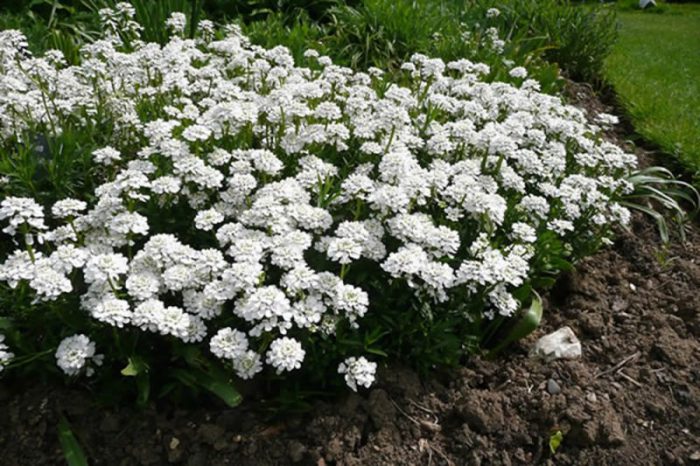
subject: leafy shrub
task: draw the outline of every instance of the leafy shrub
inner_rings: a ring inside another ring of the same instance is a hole
[[[204,7],[212,17],[220,17],[224,16],[230,19],[243,19],[247,22],[253,22],[263,20],[269,16],[275,16],[291,23],[299,16],[306,16],[315,21],[324,21],[329,10],[343,4],[353,5],[359,1],[357,0],[245,0],[234,2],[227,0],[207,0]]]
[[[490,80],[509,80],[508,71],[518,65],[527,66],[532,76],[540,82],[544,91],[551,92],[559,89],[560,82],[557,68],[543,62],[543,49],[530,47],[518,37],[512,37],[511,29],[495,19],[492,13],[496,9],[478,11],[450,1],[412,0],[365,0],[356,7],[344,5],[330,10],[329,15],[332,19],[328,27],[329,31],[326,41],[334,59],[351,67],[363,69],[374,66],[389,70],[396,69],[414,53],[422,53],[439,57],[445,60],[455,60],[464,58],[489,64],[491,72],[485,79]]]
[[[225,28],[218,41],[208,23],[202,23],[196,40],[186,39],[185,15],[174,15],[167,21],[175,36],[163,46],[138,41],[132,10],[124,5],[106,17],[105,38],[83,47],[83,64],[68,67],[58,51],[37,59],[23,53],[25,38],[17,31],[0,32],[0,135],[4,197],[0,205],[3,232],[15,242],[0,267],[5,342],[0,342],[0,360],[21,373],[60,371],[72,377],[95,374],[110,390],[124,386],[116,377],[134,378],[141,403],[157,385],[161,394],[175,394],[185,386],[209,390],[234,406],[241,398],[228,383],[231,376],[285,378],[288,387],[313,383],[316,388],[344,381],[352,389],[371,385],[378,360],[403,359],[422,369],[456,363],[469,352],[499,347],[506,329],[533,298],[533,289],[549,285],[558,272],[608,239],[612,225],[626,222],[630,214],[619,202],[636,158],[597,137],[598,127],[587,124],[583,112],[543,93],[522,66],[510,70],[511,83],[483,81],[490,67],[464,59],[448,63],[416,53],[391,79],[375,68],[366,73],[338,66],[311,49],[304,56],[304,66],[296,65],[287,49],[252,46],[236,26]],[[78,184],[60,189],[63,177],[76,163],[88,171]],[[41,163],[50,182],[35,180],[32,169]]]
[[[80,46],[99,37],[99,22],[96,12],[67,2],[44,0],[30,2],[19,2],[13,3],[14,9],[5,12],[0,18],[0,28],[4,29],[17,28],[25,32],[29,40],[29,47],[35,52],[41,52],[51,49],[56,49],[61,51],[68,62],[73,64],[78,63]]]
[[[310,20],[302,13],[292,19],[282,14],[269,14],[263,19],[245,24],[241,27],[253,43],[269,49],[279,45],[289,48],[296,61],[302,60],[305,51],[311,48],[325,53],[329,51],[324,42],[327,36],[324,27]]]
[[[672,172],[663,167],[652,166],[633,171],[628,178],[633,187],[633,192],[627,195],[621,203],[630,209],[638,211],[651,217],[656,223],[662,241],[666,244],[670,243],[669,218],[677,228],[679,236],[682,241],[686,240],[685,232],[691,220],[684,206],[691,207],[696,214],[700,206],[700,193],[689,183],[676,179]]]
[[[617,36],[617,24],[614,10],[610,7],[598,5],[593,6],[573,3],[566,0],[507,0],[496,2],[501,13],[494,19],[500,23],[498,27],[502,31],[509,31],[507,37],[531,49],[542,50],[546,59],[559,65],[572,79],[582,81],[592,81],[600,78],[604,60],[610,52]],[[482,13],[495,5],[491,0],[475,0],[473,10],[465,9],[466,14]]]

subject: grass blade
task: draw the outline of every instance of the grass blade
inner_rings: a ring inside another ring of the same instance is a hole
[[[65,416],[61,415],[58,426],[58,430],[59,440],[68,466],[88,466],[88,461],[77,439],[73,433]]]
[[[198,375],[197,380],[198,384],[220,398],[228,407],[237,407],[242,401],[242,395],[233,387],[229,381],[221,377],[216,377],[203,373]]]

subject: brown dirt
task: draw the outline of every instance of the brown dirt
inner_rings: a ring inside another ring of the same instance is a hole
[[[621,232],[615,245],[581,262],[576,271],[563,277],[546,300],[544,326],[497,362],[474,358],[451,375],[421,380],[413,371],[398,367],[382,368],[376,387],[359,395],[351,394],[333,403],[319,402],[305,415],[289,416],[282,422],[267,422],[250,404],[233,410],[212,406],[189,410],[161,406],[140,411],[129,406],[98,411],[85,393],[61,387],[38,386],[19,393],[0,388],[0,465],[55,465],[63,462],[55,428],[60,411],[66,414],[94,465],[158,465],[162,464],[205,465],[506,465],[529,464],[590,465],[668,465],[700,464],[700,229],[693,225],[686,244],[675,244],[666,250],[661,249],[653,222],[635,216],[631,232]],[[568,324],[583,342],[582,359],[544,363],[526,355],[536,338]],[[564,437],[555,455],[550,452],[549,439],[558,430]]]

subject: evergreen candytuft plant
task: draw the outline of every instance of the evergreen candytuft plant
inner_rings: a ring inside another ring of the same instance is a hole
[[[339,66],[311,49],[298,64],[285,47],[253,47],[234,25],[217,32],[209,22],[200,21],[195,38],[188,38],[187,16],[174,13],[167,21],[172,37],[163,45],[142,41],[132,7],[120,5],[102,13],[104,37],[83,47],[81,64],[70,67],[56,50],[37,58],[23,52],[25,37],[17,31],[0,31],[0,141],[5,182],[0,214],[5,240],[0,274],[4,341],[0,341],[0,368],[51,371],[74,377],[94,375],[112,388],[133,380],[142,404],[155,392],[175,395],[184,387],[212,392],[232,406],[241,401],[231,378],[284,380],[324,387],[344,381],[353,391],[373,384],[378,361],[404,359],[423,369],[455,363],[472,351],[501,348],[501,341],[521,337],[528,322],[510,325],[524,306],[538,319],[542,312],[532,290],[550,285],[559,271],[608,240],[613,226],[629,221],[629,211],[619,203],[632,186],[627,180],[637,159],[597,136],[601,128],[587,123],[583,112],[541,92],[524,67],[510,69],[507,82],[484,82],[491,68],[462,58],[448,63],[416,53],[389,78],[377,67],[363,73]],[[75,186],[59,191],[63,174],[77,160],[90,173]],[[27,175],[40,159],[49,182]]]

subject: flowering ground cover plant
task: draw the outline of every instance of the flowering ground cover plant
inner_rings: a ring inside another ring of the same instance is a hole
[[[0,211],[7,247],[0,270],[4,302],[0,348],[2,363],[18,369],[52,361],[68,376],[135,377],[141,399],[147,399],[153,378],[176,379],[178,384],[164,384],[164,393],[183,384],[207,388],[232,403],[238,399],[225,380],[261,376],[333,385],[343,380],[352,390],[372,385],[379,360],[403,358],[422,368],[454,363],[469,352],[497,345],[514,316],[533,299],[533,289],[550,285],[556,273],[607,240],[614,225],[627,222],[630,213],[617,202],[632,187],[626,180],[637,159],[599,137],[600,127],[587,123],[583,112],[539,91],[523,67],[511,70],[512,83],[481,81],[489,66],[464,60],[449,62],[414,54],[394,83],[377,70],[352,71],[309,49],[304,66],[295,64],[287,49],[254,47],[234,26],[219,31],[203,20],[196,40],[183,39],[184,15],[174,14],[168,22],[173,37],[165,46],[142,42],[129,5],[103,11],[105,38],[83,47],[81,65],[67,66],[56,51],[36,59],[25,52],[24,36],[17,31],[0,31],[0,134],[6,179]],[[60,178],[66,151],[86,173],[83,190],[64,197],[43,191],[33,174],[16,168],[47,155],[46,177]]]

